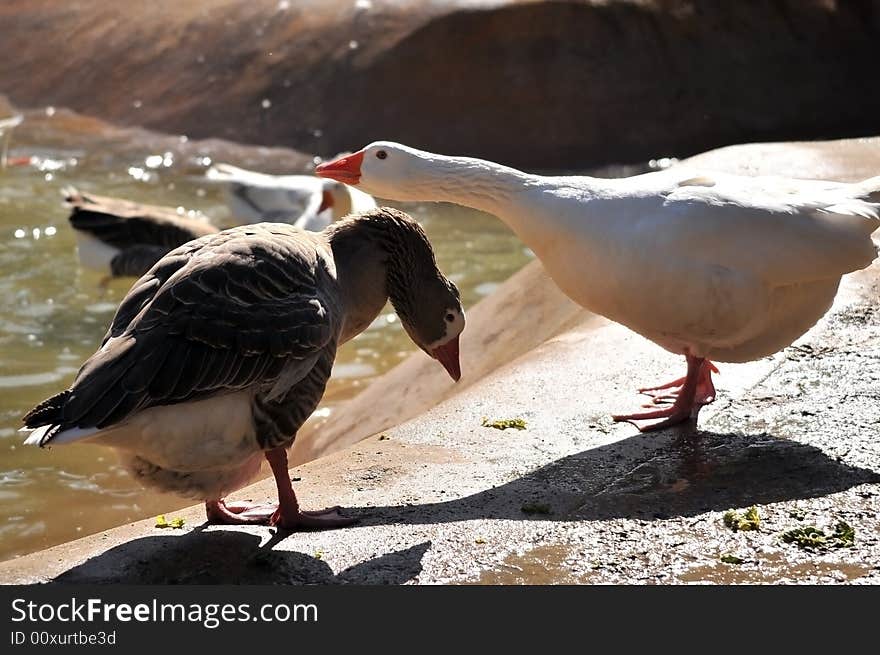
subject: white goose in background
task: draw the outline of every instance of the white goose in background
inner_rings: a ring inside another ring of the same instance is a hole
[[[375,142],[355,153],[317,167],[316,175],[358,186],[379,197],[404,201],[449,201],[498,215],[536,254],[552,278],[569,297],[587,309],[622,324],[668,350],[687,357],[687,376],[668,384],[642,389],[655,399],[651,411],[614,416],[615,420],[632,422],[643,431],[682,422],[715,397],[711,374],[717,371],[711,361],[742,362],[756,360],[785,348],[810,328],[830,309],[842,275],[869,266],[878,253],[870,234],[880,226],[880,176],[856,183],[739,176],[677,167],[622,179],[601,179],[582,176],[546,177],[473,158],[441,156],[390,142]]]
[[[247,170],[223,163],[219,163],[206,170],[206,179],[224,185],[226,201],[230,211],[237,219],[246,223],[269,222],[279,222],[288,223],[305,230],[320,231],[349,214],[371,210],[377,206],[375,200],[367,194],[335,181],[307,175],[271,175]]]

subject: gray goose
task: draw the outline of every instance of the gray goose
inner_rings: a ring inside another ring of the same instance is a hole
[[[251,223],[266,221],[289,223],[303,229],[319,231],[351,213],[367,211],[376,207],[376,203],[372,196],[337,181],[306,175],[273,175],[247,170],[223,163],[217,163],[206,171],[206,179],[223,185],[227,204],[231,213],[241,221]]]
[[[290,529],[336,527],[352,523],[335,508],[318,512],[300,511],[288,474],[286,453],[301,425],[316,408],[329,378],[337,347],[361,332],[377,317],[389,298],[413,342],[441,363],[456,381],[460,376],[458,347],[465,320],[457,288],[438,270],[428,237],[411,217],[395,209],[379,208],[334,224],[322,233],[306,232],[285,224],[266,223],[235,228],[194,240],[170,252],[136,282],[119,307],[100,349],[84,363],[70,388],[39,404],[25,416],[26,444],[43,446],[85,441],[117,448],[127,469],[146,485],[205,502],[209,521],[225,523],[268,523]],[[268,460],[278,487],[279,505],[267,508],[244,503],[225,503],[222,497],[247,483],[258,471],[263,456]]]
[[[205,221],[179,215],[174,208],[147,205],[119,199],[81,193],[75,189],[65,189],[65,200],[72,210],[68,220],[77,237],[79,259],[82,265],[102,273],[106,279],[114,277],[141,277],[160,259],[171,250],[193,239],[219,232],[218,228]]]

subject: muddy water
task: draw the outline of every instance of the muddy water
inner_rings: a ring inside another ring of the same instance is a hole
[[[115,281],[105,290],[98,288],[99,276],[78,268],[74,240],[61,199],[61,188],[70,185],[101,194],[178,207],[184,212],[200,212],[223,224],[232,222],[219,191],[203,181],[202,174],[211,161],[225,161],[276,172],[302,165],[302,159],[283,151],[235,146],[216,142],[197,144],[178,137],[161,137],[138,130],[122,131],[52,108],[28,112],[22,125],[13,131],[9,151],[11,166],[0,172],[0,560],[188,504],[175,497],[143,492],[118,465],[113,452],[89,445],[41,450],[21,446],[20,418],[31,406],[68,385],[82,361],[94,351],[131,281]],[[499,221],[483,214],[448,205],[399,205],[421,220],[435,247],[441,268],[459,285],[467,308],[529,260],[529,253]],[[415,350],[389,308],[368,330],[340,350],[325,399],[317,414],[323,416]]]

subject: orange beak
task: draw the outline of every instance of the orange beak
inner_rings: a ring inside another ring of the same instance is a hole
[[[457,336],[445,344],[436,348],[430,352],[431,356],[438,360],[444,367],[454,381],[458,381],[461,377],[461,373],[459,357],[459,336]]]
[[[318,177],[329,178],[350,185],[356,185],[360,181],[361,173],[361,166],[364,156],[364,151],[358,152],[338,159],[331,162],[321,164],[316,167],[315,172]]]

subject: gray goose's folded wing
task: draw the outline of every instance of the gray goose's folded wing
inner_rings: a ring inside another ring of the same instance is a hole
[[[316,248],[316,242],[287,226],[263,225],[235,229],[194,241],[171,252],[135,284],[119,308],[101,349],[85,362],[61,407],[59,427],[107,427],[146,407],[179,403],[214,394],[258,385],[265,395],[276,395],[275,385],[292,385],[310,373],[317,361],[334,357],[337,334],[335,282],[327,270],[327,264]]]

